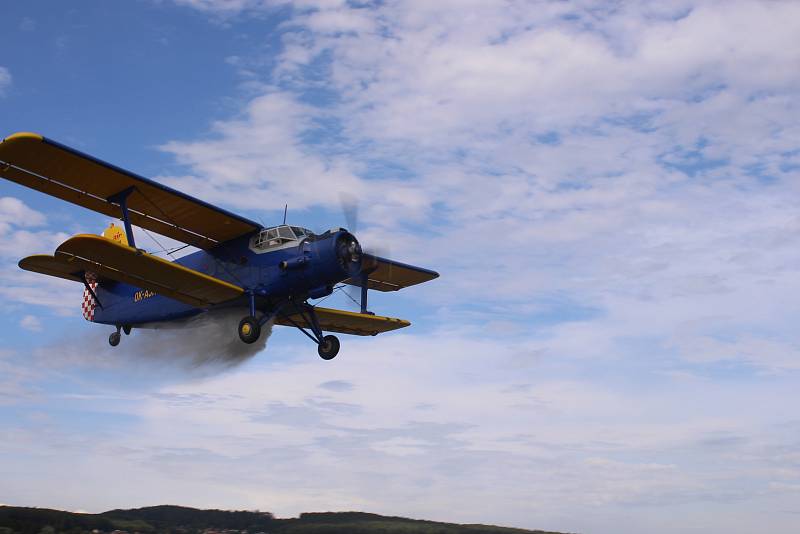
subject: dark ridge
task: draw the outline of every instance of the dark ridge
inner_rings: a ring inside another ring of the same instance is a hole
[[[142,521],[157,529],[170,529],[181,528],[198,530],[218,526],[231,530],[263,530],[272,526],[275,521],[273,515],[268,512],[209,510],[203,510],[180,506],[168,505],[161,505],[136,509],[123,510],[117,509],[98,514],[113,521]]]
[[[49,526],[53,529],[46,534],[54,532],[79,532],[96,530],[109,531],[114,529],[114,525],[110,520],[91,514],[78,514],[64,511],[41,508],[33,508],[1,506],[0,511],[0,534],[9,534],[13,533],[26,534],[37,534],[44,528]]]
[[[333,525],[344,523],[376,526],[379,523],[390,523],[397,527],[406,527],[408,532],[445,532],[479,534],[483,532],[490,533],[503,533],[508,534],[517,533],[560,534],[538,530],[529,530],[478,524],[457,524],[407,518],[396,516],[384,516],[371,513],[348,511],[344,512],[317,512],[301,513],[297,521],[305,526],[324,524]],[[391,530],[391,532],[401,532],[401,530]]]
[[[326,512],[304,513],[297,518],[277,519],[270,512],[249,511],[203,510],[180,506],[163,505],[133,509],[117,509],[97,514],[81,514],[49,509],[0,506],[0,534],[106,534],[116,531],[129,534],[381,534],[556,534],[560,533],[481,525],[467,525],[412,519],[359,512]]]

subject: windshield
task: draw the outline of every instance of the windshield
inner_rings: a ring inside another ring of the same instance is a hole
[[[254,240],[252,244],[254,248],[262,250],[279,246],[289,242],[296,241],[297,238],[289,226],[280,226],[261,230]]]
[[[257,251],[263,251],[276,248],[282,248],[301,240],[314,235],[310,230],[301,227],[284,225],[263,229],[255,236],[251,240],[251,247]]]
[[[291,228],[294,233],[297,237],[298,239],[302,239],[304,237],[310,236],[314,233],[307,229],[300,227],[295,226],[291,226]]]

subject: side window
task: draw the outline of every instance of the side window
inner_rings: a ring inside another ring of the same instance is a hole
[[[271,229],[267,231],[265,242],[266,241],[265,247],[271,247],[281,244],[278,238],[278,234],[277,229]]]

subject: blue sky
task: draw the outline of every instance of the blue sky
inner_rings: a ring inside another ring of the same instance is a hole
[[[282,516],[313,510],[360,510],[424,518],[585,532],[755,532],[768,523],[774,532],[795,532],[800,526],[800,420],[796,415],[800,345],[797,330],[800,258],[798,236],[800,7],[790,2],[707,1],[643,2],[379,2],[220,0],[15,3],[5,7],[0,52],[0,135],[32,130],[265,223],[278,221],[287,202],[290,221],[320,230],[345,223],[338,207],[342,191],[360,200],[359,240],[402,261],[428,266],[443,274],[437,282],[373,300],[376,311],[413,320],[412,329],[371,339],[345,338],[338,359],[323,363],[303,336],[278,328],[257,354],[225,366],[217,358],[229,341],[218,325],[199,334],[136,332],[114,351],[106,347],[107,330],[80,318],[81,288],[19,272],[15,261],[28,254],[49,252],[73,232],[100,232],[107,219],[8,183],[0,184],[0,420],[0,503],[92,511],[163,503],[270,510]]]

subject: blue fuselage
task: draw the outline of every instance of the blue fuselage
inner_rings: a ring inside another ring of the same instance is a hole
[[[342,244],[344,239],[356,240],[344,230],[334,231],[293,243],[290,247],[256,253],[251,247],[250,235],[221,244],[213,249],[195,252],[176,260],[178,264],[241,287],[254,295],[257,308],[263,311],[286,299],[318,298],[330,294],[334,285],[357,274],[357,268],[343,260]],[[120,282],[104,281],[95,289],[99,304],[95,309],[94,322],[106,324],[135,326],[184,318],[201,313],[210,309],[196,307]],[[216,307],[250,307],[249,295],[217,305]]]

